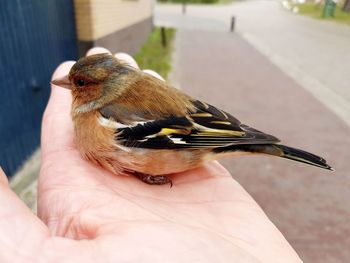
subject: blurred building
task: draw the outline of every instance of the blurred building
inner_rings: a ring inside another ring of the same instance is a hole
[[[50,93],[50,78],[53,71],[63,60],[75,60],[93,46],[103,46],[114,52],[126,52],[135,54],[145,40],[152,27],[152,20],[153,0],[52,0],[48,1],[34,0],[18,0],[16,1],[0,1],[0,27],[1,31],[0,44],[0,135],[0,164],[9,176],[14,174],[28,157],[39,147],[41,119]]]
[[[152,20],[153,0],[75,0],[75,13],[77,29],[77,33],[79,42],[79,50],[82,55],[85,51],[94,46],[102,46],[107,48],[114,52],[126,52],[131,54],[135,54],[148,35],[152,28]]]

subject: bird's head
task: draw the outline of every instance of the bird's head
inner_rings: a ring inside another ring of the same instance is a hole
[[[129,72],[131,70],[129,66],[123,63],[111,55],[106,53],[104,54],[99,54],[93,55],[79,59],[72,67],[68,75],[58,79],[52,80],[52,84],[72,90],[73,102],[73,110],[80,112],[84,112],[101,107],[108,103],[120,93],[122,92],[123,85],[123,80]]]

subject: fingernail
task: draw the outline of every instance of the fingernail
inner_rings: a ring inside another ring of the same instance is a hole
[[[64,62],[63,62],[58,66],[57,67],[52,75],[51,80],[62,77],[68,74],[71,68],[75,63],[75,61],[66,61]]]
[[[139,68],[138,64],[137,63],[134,59],[133,57],[126,53],[120,52],[121,53],[116,53],[115,56],[117,59],[122,60],[129,64],[133,67],[135,68]]]
[[[154,71],[152,70],[147,69],[143,70],[144,72],[157,78],[163,81],[165,81],[165,80],[161,75]]]
[[[91,49],[87,51],[86,56],[89,56],[97,54],[107,53],[111,55],[112,54],[108,49],[101,47],[95,47],[91,48]]]

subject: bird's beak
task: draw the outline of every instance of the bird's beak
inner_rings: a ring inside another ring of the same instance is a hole
[[[71,90],[72,88],[71,89],[71,84],[69,80],[68,75],[67,75],[65,76],[64,76],[60,78],[55,79],[51,81],[51,84],[53,84],[57,86],[58,86]]]

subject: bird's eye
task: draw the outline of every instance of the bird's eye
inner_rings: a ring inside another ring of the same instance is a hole
[[[83,79],[80,79],[76,80],[76,85],[80,87],[84,86],[85,85],[85,81]]]

